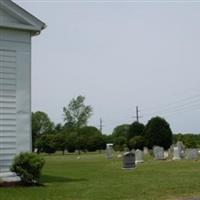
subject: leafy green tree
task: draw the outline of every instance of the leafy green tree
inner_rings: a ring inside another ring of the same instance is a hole
[[[76,129],[72,123],[71,122],[67,122],[63,125],[62,129],[63,131],[68,132],[72,132],[76,131]]]
[[[155,117],[151,119],[150,119],[147,124],[144,131],[145,137],[146,142],[148,147],[151,148],[155,145],[161,146],[165,148],[166,149],[168,149],[172,143],[172,132],[170,128],[170,126],[166,120],[160,117]]]
[[[88,151],[92,151],[101,150],[106,148],[106,143],[103,135],[92,135],[94,136],[90,136],[88,139],[87,144],[87,149]]]
[[[143,149],[145,145],[145,140],[143,136],[136,136],[132,138],[129,140],[129,145],[128,145],[130,149],[136,149],[134,150],[138,149],[143,150]]]
[[[131,124],[128,131],[128,139],[130,139],[136,136],[142,136],[144,133],[144,128],[145,128],[144,124],[137,122],[135,122]]]
[[[39,152],[44,152],[49,154],[54,153],[55,153],[57,148],[56,141],[56,136],[53,134],[43,134],[43,136],[42,134],[37,142],[38,153]]]
[[[114,149],[118,151],[123,151],[126,146],[127,148],[127,138],[123,136],[119,136],[119,137],[114,138]]]
[[[76,141],[78,134],[76,132],[72,132],[67,134],[67,139],[66,137],[67,142],[66,145],[67,143],[67,148],[68,152],[72,153],[75,152],[77,145]]]
[[[59,123],[55,125],[54,131],[55,133],[59,133],[63,131],[63,127],[61,123]]]
[[[181,133],[173,135],[173,143],[177,143],[177,141],[182,141],[186,147],[187,148],[198,148],[200,145],[200,135],[194,134],[179,134]]]
[[[108,135],[103,134],[104,139],[107,145],[107,143],[114,143],[114,138],[112,134]]]
[[[101,133],[96,127],[90,126],[86,126],[84,127],[83,127],[78,130],[78,134],[83,136],[87,138],[94,135],[101,135]]]
[[[83,151],[87,151],[85,150],[91,149],[88,151],[92,151],[93,149],[97,150],[98,148],[99,143],[96,140],[98,137],[100,141],[102,137],[102,136],[101,132],[95,127],[91,126],[87,126],[80,128],[77,133],[78,133],[76,141],[77,147],[77,151],[78,149],[80,153],[81,149]],[[96,144],[96,147],[91,147],[92,145],[95,146]]]
[[[184,145],[188,148],[197,148],[197,142],[191,135],[190,137],[186,136],[183,141]]]
[[[67,135],[66,134],[61,132],[61,133],[56,134],[55,137],[55,142],[56,150],[58,150],[62,151],[63,154],[63,156],[67,146]]]
[[[114,139],[115,138],[119,137],[123,137],[127,138],[128,137],[129,127],[131,125],[126,124],[122,124],[122,125],[117,126],[113,131],[112,135]]]
[[[84,151],[85,153],[87,146],[88,138],[83,135],[77,134],[77,137],[75,139],[75,147],[77,151],[78,149],[78,151],[80,155],[81,151]]]
[[[32,114],[32,142],[33,150],[35,146],[35,142],[37,138],[39,138],[40,135],[48,133],[52,133],[54,130],[54,124],[50,119],[46,113],[40,111],[34,112]]]
[[[78,129],[87,125],[88,120],[91,116],[92,114],[92,110],[93,110],[91,106],[86,106],[84,102],[85,101],[85,97],[81,96],[79,96],[76,98],[71,100],[71,101],[68,106],[63,108],[64,116],[64,121],[68,124],[72,125],[75,129]]]

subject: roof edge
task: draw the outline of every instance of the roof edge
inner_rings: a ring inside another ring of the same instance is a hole
[[[22,20],[30,24],[30,26],[28,25],[16,27],[16,28],[29,30],[31,31],[35,31],[38,35],[38,32],[40,32],[48,26],[43,22],[27,11],[12,1],[10,0],[1,0],[0,3],[0,7],[4,8],[6,10],[12,14],[13,14],[18,17],[17,18]],[[12,27],[7,27],[10,28]],[[31,27],[32,25],[32,29]],[[15,28],[14,26],[13,28]]]

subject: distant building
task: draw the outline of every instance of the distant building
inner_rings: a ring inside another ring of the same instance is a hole
[[[0,172],[5,172],[9,171],[9,168],[15,155],[21,152],[31,151],[32,146],[31,137],[31,37],[40,34],[41,30],[47,26],[44,23],[17,5],[9,0],[0,0]]]

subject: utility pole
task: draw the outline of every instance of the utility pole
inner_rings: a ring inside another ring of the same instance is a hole
[[[136,119],[138,123],[139,121],[139,113],[138,106],[136,106]]]
[[[100,129],[99,129],[102,134],[103,126],[103,121],[101,117],[100,119]]]
[[[136,116],[133,117],[136,118],[136,121],[139,122],[139,119],[143,117],[141,116],[139,116],[139,110],[137,105],[136,108]]]

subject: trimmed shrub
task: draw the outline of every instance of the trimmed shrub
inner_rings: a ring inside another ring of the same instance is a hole
[[[44,159],[42,158],[38,155],[33,153],[30,153],[26,152],[28,153],[20,153],[20,154],[16,156],[10,169],[11,171],[16,173],[21,179],[21,182],[25,185],[32,185],[38,183],[41,175],[41,171],[45,163]]]

